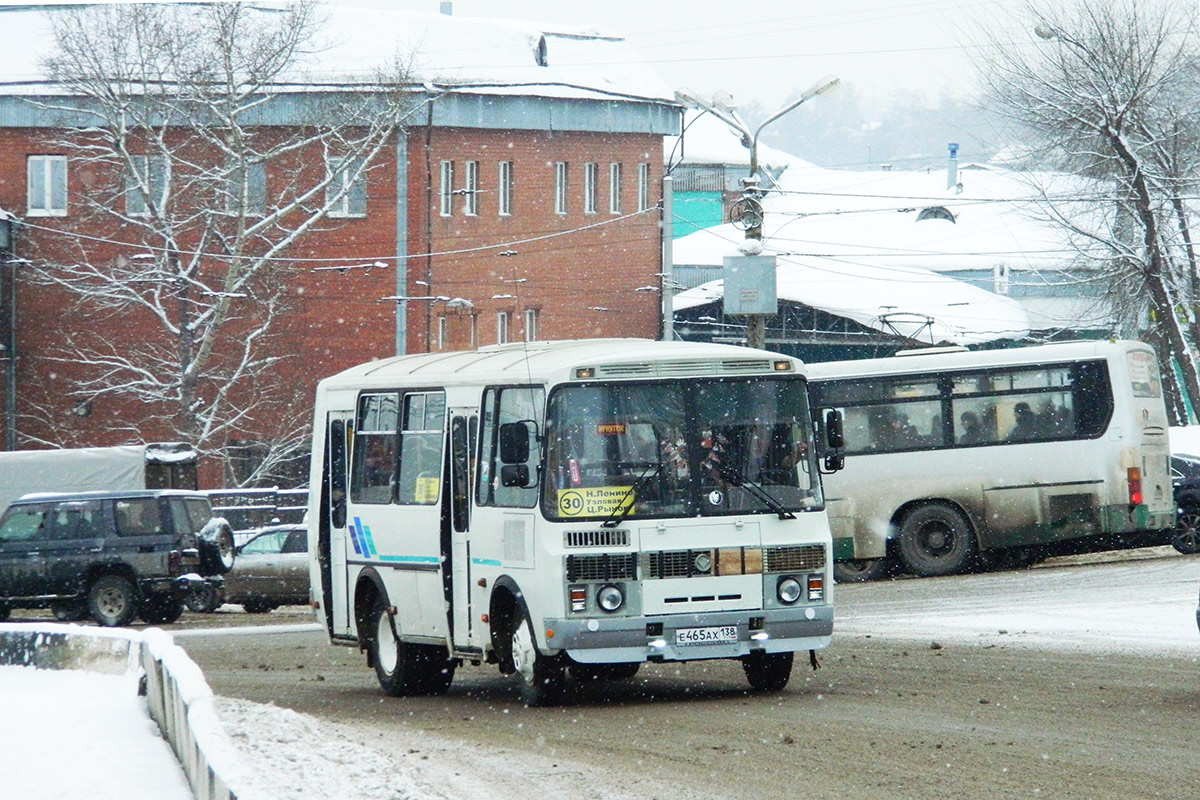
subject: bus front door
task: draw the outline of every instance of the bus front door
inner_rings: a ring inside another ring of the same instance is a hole
[[[318,531],[317,554],[322,595],[320,599],[324,609],[326,625],[333,635],[352,633],[347,590],[347,553],[348,541],[347,520],[349,444],[353,437],[353,412],[331,412],[328,417],[321,504],[321,517]]]
[[[472,492],[477,443],[478,418],[473,410],[451,410],[449,470],[450,474],[448,541],[444,540],[450,567],[447,590],[449,620],[454,648],[473,648],[478,646],[473,631],[470,605],[471,589],[470,533]]]

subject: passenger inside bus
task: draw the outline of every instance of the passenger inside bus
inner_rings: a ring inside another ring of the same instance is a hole
[[[1022,401],[1017,403],[1013,408],[1014,424],[1007,436],[1007,441],[1025,441],[1039,437],[1037,416],[1027,402]]]

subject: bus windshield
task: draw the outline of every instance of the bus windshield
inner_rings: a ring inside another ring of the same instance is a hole
[[[542,500],[547,519],[567,520],[686,516],[702,514],[775,513],[821,507],[822,501],[813,450],[805,381],[798,379],[760,379],[598,384],[559,387],[549,399],[546,429],[546,455]]]

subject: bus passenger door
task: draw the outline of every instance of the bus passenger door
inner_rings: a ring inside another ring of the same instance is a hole
[[[332,412],[328,414],[325,448],[320,519],[318,529],[317,556],[320,573],[321,599],[324,610],[326,626],[335,634],[349,634],[351,622],[347,589],[347,516],[349,457],[349,443],[353,436],[353,412]]]
[[[451,410],[450,441],[450,490],[447,494],[450,508],[450,521],[448,562],[452,565],[449,580],[449,620],[455,647],[475,646],[470,605],[471,587],[470,535],[472,491],[477,445],[478,418],[473,410]]]

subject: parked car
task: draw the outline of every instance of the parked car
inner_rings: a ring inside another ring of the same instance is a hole
[[[1171,544],[1181,553],[1190,554],[1200,553],[1200,457],[1179,453],[1171,455],[1171,469],[1174,498],[1177,507],[1176,526]]]
[[[188,589],[206,582],[205,576],[218,576],[232,569],[236,556],[232,531],[223,519],[213,517],[207,498],[201,493],[178,490],[134,490],[117,492],[94,492],[27,495],[9,506],[0,520],[0,620],[7,619],[13,608],[51,608],[60,621],[90,617],[103,626],[126,626],[137,615],[150,624],[165,624],[179,619]]]
[[[309,581],[306,526],[299,523],[267,526],[259,530],[237,547],[237,559],[234,568],[224,576],[223,585],[211,584],[196,588],[187,598],[188,609],[210,613],[224,603],[241,604],[247,613],[266,613],[282,605],[308,604],[309,600]]]

